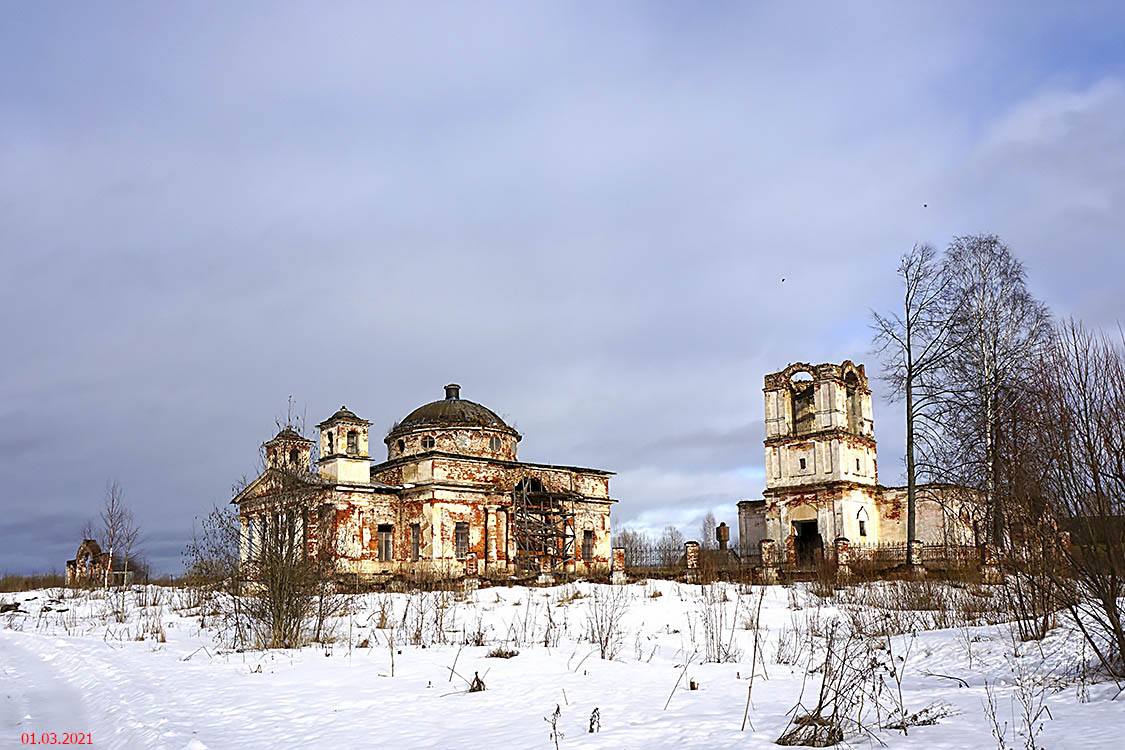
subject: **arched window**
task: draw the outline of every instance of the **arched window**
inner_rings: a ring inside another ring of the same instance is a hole
[[[806,434],[815,430],[815,414],[814,399],[815,387],[811,373],[804,371],[798,371],[791,377],[790,381],[792,404],[792,415],[793,433],[797,435]]]
[[[331,456],[334,452],[334,439],[332,431],[328,431],[326,434],[327,442],[327,453]]]
[[[299,451],[297,448],[293,448],[290,452],[289,456],[290,462],[293,466],[297,466],[299,461]]]
[[[404,452],[405,448],[405,440],[399,439],[396,443],[396,448],[400,454]]]
[[[859,530],[859,537],[866,537],[867,535],[866,523],[868,519],[868,514],[865,508],[860,508],[857,514],[857,518]]]
[[[433,450],[436,445],[435,437],[428,435],[422,439],[422,446],[424,450]]]
[[[499,451],[501,448],[501,441],[499,437],[493,436],[489,440],[490,449],[494,451]]]
[[[354,455],[358,453],[358,433],[354,430],[350,430],[347,434],[347,451],[349,455]]]

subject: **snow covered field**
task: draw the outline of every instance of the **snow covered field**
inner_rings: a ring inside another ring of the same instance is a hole
[[[903,630],[944,623],[941,613],[898,611],[887,615],[857,593],[822,600],[805,587],[697,586],[651,581],[620,588],[582,584],[540,589],[488,588],[468,593],[370,594],[356,598],[352,613],[334,621],[335,643],[296,650],[232,652],[221,646],[206,608],[193,607],[189,592],[171,589],[134,590],[123,623],[106,616],[105,598],[52,589],[0,596],[0,602],[19,602],[19,611],[0,614],[0,665],[3,675],[0,747],[20,747],[23,733],[90,733],[94,748],[435,747],[555,748],[547,718],[557,709],[560,748],[774,747],[804,689],[803,706],[816,706],[827,635],[835,619],[842,631],[861,621]],[[990,687],[1007,747],[1026,747],[1025,708],[1042,706],[1035,745],[1050,748],[1121,748],[1125,731],[1125,701],[1112,682],[1098,681],[1079,666],[1090,657],[1065,622],[1041,642],[1019,643],[1005,624],[926,629],[881,640],[868,637],[870,660],[902,655],[902,704],[909,714],[937,704],[950,714],[934,725],[909,727],[909,735],[877,726],[897,697],[897,683],[885,670],[877,678],[886,690],[882,707],[864,706],[873,734],[850,735],[852,745],[925,748],[997,748],[993,724],[986,711],[986,685]],[[590,613],[624,606],[615,659],[605,661],[590,638]],[[754,681],[748,726],[741,731],[757,631],[760,655]],[[986,588],[959,594],[982,600],[982,612],[992,609]],[[498,645],[520,653],[510,659],[486,656]],[[475,673],[488,689],[467,692]],[[588,732],[594,709],[600,718],[600,732]],[[709,664],[707,655],[734,660]]]

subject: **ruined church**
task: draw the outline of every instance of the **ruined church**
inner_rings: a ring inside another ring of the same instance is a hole
[[[838,540],[860,547],[907,542],[907,488],[879,485],[871,396],[864,367],[845,360],[841,365],[797,363],[764,377],[766,488],[761,499],[738,503],[740,540],[744,554],[753,554],[762,539],[773,539],[788,565],[806,566],[829,554]],[[974,544],[974,530],[960,488],[941,485],[922,485],[916,503],[916,537],[926,545]]]
[[[460,397],[460,385],[449,384],[443,398],[419,407],[394,424],[385,437],[386,460],[374,463],[369,453],[369,422],[343,406],[319,425],[316,443],[287,426],[264,445],[265,471],[232,500],[239,508],[243,560],[252,559],[283,506],[299,498],[303,508],[299,535],[310,554],[318,551],[318,540],[330,539],[338,571],[372,579],[419,573],[447,576],[549,572],[594,573],[610,568],[610,471],[519,461],[516,448],[523,437],[488,407]]]

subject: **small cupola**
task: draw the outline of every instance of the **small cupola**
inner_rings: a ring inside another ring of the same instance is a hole
[[[445,400],[456,400],[460,398],[460,385],[455,383],[445,385]]]
[[[272,439],[264,444],[267,468],[294,470],[308,472],[310,467],[311,448],[314,442],[302,436],[291,426],[286,426]]]
[[[368,442],[370,422],[359,417],[345,406],[341,406],[333,415],[316,427],[320,430],[320,455],[319,464],[320,474],[325,477],[351,483],[367,483],[369,479],[369,461]]]

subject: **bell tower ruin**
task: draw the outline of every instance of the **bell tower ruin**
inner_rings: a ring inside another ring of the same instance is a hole
[[[779,372],[765,376],[765,441],[766,493],[809,485],[833,482],[846,482],[873,486],[877,484],[876,446],[873,429],[871,394],[863,366],[846,361],[840,365],[796,363]]]
[[[739,502],[740,534],[751,545],[762,539],[772,539],[783,553],[786,564],[807,567],[816,564],[840,537],[863,543],[875,541],[875,529],[865,519],[876,516],[879,491],[871,396],[864,368],[846,360],[841,365],[797,363],[764,377],[765,433],[764,445],[766,484],[762,500]]]
[[[782,565],[807,570],[845,550],[906,541],[905,488],[879,485],[870,388],[864,367],[846,360],[839,365],[796,363],[764,377],[765,434],[764,447],[766,486],[761,499],[738,502],[742,554],[779,554]],[[972,537],[972,530],[961,513],[961,489],[927,484],[925,496],[919,502],[919,538],[928,543],[959,544]]]

